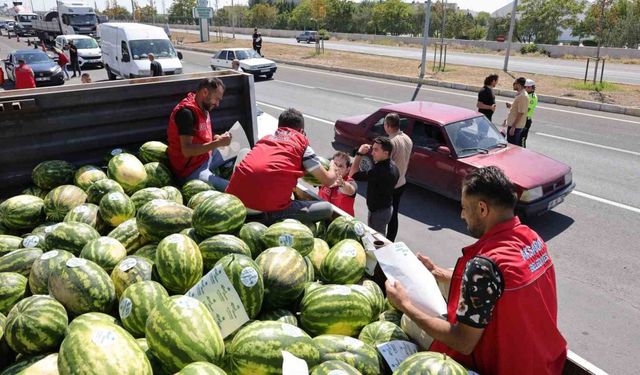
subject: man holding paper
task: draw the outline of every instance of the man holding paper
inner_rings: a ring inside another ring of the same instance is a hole
[[[557,327],[557,299],[554,267],[545,243],[534,231],[522,224],[513,211],[517,200],[513,185],[498,167],[484,167],[470,173],[463,182],[461,215],[471,235],[479,239],[475,244],[465,247],[452,272],[437,266],[426,257],[418,255],[422,262],[440,282],[450,282],[446,321],[428,314],[415,307],[401,283],[388,281],[386,288],[389,300],[435,340],[429,350],[445,353],[466,366],[482,374],[506,375],[562,374],[567,354],[567,344]]]

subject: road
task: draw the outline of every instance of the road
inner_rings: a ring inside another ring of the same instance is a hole
[[[632,358],[640,351],[640,291],[639,287],[640,270],[637,254],[639,249],[640,199],[637,188],[640,183],[640,118],[543,104],[536,111],[533,130],[528,142],[530,148],[572,166],[576,191],[551,213],[527,222],[547,243],[556,265],[559,307],[559,325],[573,351],[612,374],[633,374]],[[415,87],[403,83],[281,65],[273,80],[256,82],[256,93],[259,104],[266,112],[276,116],[286,107],[295,107],[306,115],[306,130],[313,146],[320,155],[330,156],[334,153],[332,123],[340,117],[373,112],[386,103],[407,101]],[[462,247],[474,242],[459,217],[459,203],[410,185],[405,192],[401,206],[399,241],[404,241],[411,249],[430,255],[439,265],[452,267]],[[426,87],[420,92],[419,99],[435,101],[472,108],[476,100],[473,94],[459,91]],[[206,71],[208,67],[208,54],[184,51],[184,72]],[[365,222],[366,210],[361,185],[356,204],[356,216]],[[505,98],[499,98],[499,108],[494,117],[498,122],[506,117]],[[95,80],[106,79],[104,70],[90,71]],[[0,53],[6,52],[6,38],[0,38]]]

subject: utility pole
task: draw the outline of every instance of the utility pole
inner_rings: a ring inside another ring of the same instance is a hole
[[[603,26],[603,20],[605,16],[605,12],[606,0],[600,0],[600,16],[598,22],[599,24],[598,29],[599,27],[597,53],[594,74],[593,82],[595,86],[597,78],[598,69],[599,65],[601,48],[602,41],[602,37],[604,33]]]
[[[517,6],[518,0],[514,0],[513,2],[513,6],[511,14],[511,19],[508,38],[507,45],[506,53],[505,57],[503,70],[506,72],[508,71],[508,65],[511,47],[516,19]]]
[[[235,15],[234,0],[231,0],[231,4],[232,8],[231,7],[232,12],[231,16],[232,30],[233,39],[235,39]]]
[[[425,19],[423,33],[423,46],[421,63],[420,68],[420,72],[418,85],[412,97],[413,102],[416,98],[422,85],[422,81],[424,77],[426,66],[426,57],[427,49],[429,34],[430,18],[431,10],[431,0],[427,0],[425,3]]]

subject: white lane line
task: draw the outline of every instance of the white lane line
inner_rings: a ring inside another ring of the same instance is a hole
[[[583,192],[573,190],[572,194],[573,194],[589,199],[614,206],[620,208],[628,210],[636,213],[640,213],[640,208],[638,208],[624,204],[616,202],[603,198],[588,194]]]
[[[277,82],[286,84],[301,87],[311,89],[316,89],[316,87],[307,85],[300,84],[292,82],[280,80],[273,80]]]
[[[311,115],[303,114],[304,117],[307,118],[327,124],[332,125],[334,125],[334,122],[316,117]],[[277,106],[262,102],[258,101],[256,101],[257,104],[261,106],[269,107],[278,110],[283,111],[286,109],[285,108]]]
[[[586,145],[599,148],[625,153],[637,156],[640,156],[640,152],[637,152],[618,148],[587,142],[553,135],[539,132],[535,132],[536,135],[562,140],[575,143]]]
[[[376,102],[386,104],[393,104],[393,102],[372,98],[364,97],[364,100]]]

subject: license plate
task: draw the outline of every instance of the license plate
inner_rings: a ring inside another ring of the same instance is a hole
[[[270,69],[264,69],[260,71],[263,73],[269,73],[270,71]]]
[[[548,207],[549,211],[550,210],[558,205],[563,202],[564,198],[565,197],[559,197],[549,202]]]
[[[34,80],[39,81],[46,81],[50,80],[50,77],[36,77],[36,79]]]

